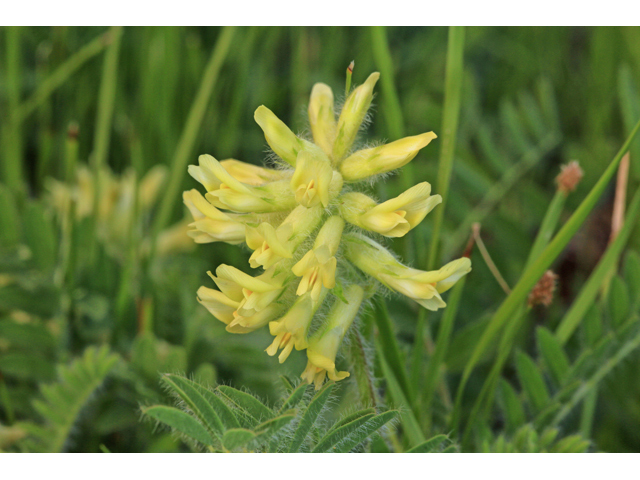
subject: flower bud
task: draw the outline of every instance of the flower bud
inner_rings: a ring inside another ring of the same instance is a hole
[[[219,241],[234,244],[242,243],[245,239],[245,225],[240,221],[241,217],[248,221],[252,216],[244,215],[225,214],[209,203],[195,188],[191,190],[183,192],[183,201],[190,211],[195,221],[188,226],[192,228],[186,232],[197,243],[207,243]]]
[[[333,145],[336,133],[336,123],[334,109],[334,99],[332,91],[330,87],[323,83],[316,83],[313,87],[311,94],[308,110],[309,121],[315,144],[319,146],[327,156],[331,157],[333,152]]]
[[[369,108],[373,97],[373,89],[378,80],[380,75],[378,72],[373,72],[368,78],[365,83],[356,88],[349,96],[345,102],[340,115],[337,126],[336,137],[333,147],[333,153],[332,158],[336,163],[343,159],[348,152],[352,145]]]
[[[347,303],[339,299],[336,299],[323,326],[308,340],[307,352],[308,362],[306,368],[300,377],[310,384],[314,382],[316,391],[320,388],[327,374],[332,381],[339,381],[349,376],[349,372],[337,372],[335,364],[336,356],[345,334],[355,318],[362,302],[364,295],[363,289],[357,285],[351,285],[345,289],[344,294]]]
[[[303,206],[310,207],[320,204],[327,207],[331,199],[338,195],[342,187],[342,178],[338,172],[334,172],[328,159],[321,151],[319,155],[303,151],[298,155],[295,171],[291,179],[290,185],[295,195],[296,201]]]
[[[267,269],[284,258],[292,258],[295,250],[317,226],[321,219],[323,211],[321,206],[309,208],[300,205],[293,210],[277,229],[269,223],[263,222],[257,227],[246,227],[246,243],[254,252],[251,256],[249,261],[252,268],[262,266]]]
[[[295,199],[289,188],[287,180],[274,181],[262,186],[253,186],[242,183],[231,175],[216,159],[209,155],[200,155],[199,160],[199,166],[189,165],[189,172],[195,179],[204,185],[208,192],[206,197],[215,207],[240,212],[260,213],[267,212],[274,212],[291,209],[295,206]]]
[[[282,363],[286,360],[294,347],[299,351],[307,347],[307,335],[314,315],[324,300],[327,290],[323,290],[322,295],[314,301],[310,294],[298,298],[290,310],[281,319],[269,322],[269,328],[270,332],[275,338],[271,345],[265,350],[270,356],[274,356],[280,348],[282,351],[279,357],[279,362]]]
[[[340,212],[346,221],[365,229],[379,233],[388,237],[401,237],[418,225],[431,210],[443,200],[440,195],[430,196],[431,186],[426,182],[422,182],[406,191],[397,197],[377,205],[374,200],[363,194],[355,192],[344,194],[340,199]]]
[[[295,294],[302,295],[310,291],[313,301],[318,301],[323,286],[328,289],[334,288],[337,263],[335,256],[339,246],[344,225],[344,220],[336,215],[327,220],[317,235],[313,249],[309,250],[299,262],[292,267],[292,272],[297,276],[302,277]]]
[[[411,268],[401,264],[389,251],[374,241],[364,236],[355,234],[348,237],[346,248],[346,257],[361,270],[375,278],[389,288],[409,297],[427,309],[434,311],[447,305],[439,295],[449,289],[463,276],[471,270],[471,261],[465,257],[452,261],[436,271],[424,271]]]
[[[346,181],[354,181],[375,175],[380,174],[394,170],[403,166],[410,162],[417,154],[421,149],[428,145],[431,141],[438,137],[432,132],[428,132],[420,135],[408,137],[387,144],[372,148],[360,150],[345,159],[340,165],[340,171]]]

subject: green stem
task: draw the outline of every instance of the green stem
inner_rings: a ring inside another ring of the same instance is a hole
[[[464,288],[466,277],[462,277],[457,283],[452,290],[447,307],[441,320],[437,338],[435,351],[427,366],[425,381],[424,380],[422,410],[426,411],[427,425],[431,426],[431,406],[436,388],[441,377],[441,369],[450,344],[455,318],[457,313]]]
[[[173,158],[169,180],[153,225],[153,238],[155,239],[161,230],[168,225],[177,202],[180,189],[186,172],[186,168],[190,158],[213,90],[217,82],[219,72],[227,56],[234,35],[235,27],[228,26],[223,28],[204,72],[200,86],[190,110],[188,117]]]
[[[462,394],[472,372],[480,359],[492,343],[494,338],[519,307],[535,284],[566,246],[584,222],[601,196],[615,172],[624,154],[640,128],[640,120],[619,151],[593,188],[574,213],[536,260],[527,268],[509,296],[502,303],[490,321],[477,344],[463,372],[457,393],[452,422],[455,429],[459,427],[461,408]]]
[[[113,114],[115,102],[117,79],[118,61],[122,31],[122,27],[112,27],[110,30],[113,40],[106,52],[103,65],[102,78],[100,86],[96,124],[93,147],[92,160],[94,171],[96,175],[105,164],[108,156],[109,146],[113,121]]]
[[[385,108],[384,117],[386,121],[388,131],[392,139],[395,140],[402,138],[405,134],[404,121],[395,83],[394,78],[394,73],[393,62],[388,43],[386,27],[382,26],[371,26],[372,50],[375,63],[381,74],[381,87],[384,98]],[[413,164],[409,163],[404,167],[403,178],[406,189],[414,184],[414,180],[411,174]]]
[[[432,270],[438,261],[439,241],[444,215],[454,158],[454,154],[459,115],[463,72],[463,59],[465,31],[463,27],[449,27],[443,118],[442,128],[440,133],[441,147],[435,193],[440,194],[443,199],[442,204],[435,211],[433,230],[429,252],[427,270]]]
[[[617,264],[623,249],[629,238],[640,214],[640,187],[634,195],[625,218],[624,224],[614,241],[610,244],[596,267],[583,287],[567,313],[558,326],[555,333],[561,344],[565,344],[577,328],[596,298],[599,290],[609,271]]]
[[[114,39],[112,29],[98,36],[69,58],[41,83],[30,97],[21,104],[18,110],[17,115],[19,121],[23,121],[41,105],[54,91],[65,83],[67,79],[89,60],[104,50]]]
[[[22,130],[17,115],[20,99],[22,81],[21,70],[20,40],[21,36],[21,27],[5,27],[5,51],[6,89],[8,113],[8,122],[2,122],[2,135],[4,154],[4,158],[2,162],[4,182],[15,192],[24,192],[26,187],[24,173],[22,167]]]

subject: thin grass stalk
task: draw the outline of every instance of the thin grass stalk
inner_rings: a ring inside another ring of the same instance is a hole
[[[396,408],[400,409],[400,418],[407,437],[411,446],[416,446],[426,440],[415,415],[408,401],[393,372],[385,359],[379,340],[376,344],[378,352],[378,357],[387,385],[389,393]]]
[[[628,210],[625,222],[614,241],[610,244],[596,267],[583,287],[567,313],[563,318],[557,328],[555,334],[560,343],[564,345],[579,326],[587,312],[595,300],[602,285],[611,269],[615,267],[637,221],[640,214],[640,187],[634,195]]]
[[[22,103],[17,112],[17,117],[19,121],[23,121],[48,99],[55,90],[61,86],[78,70],[89,60],[100,53],[113,42],[114,38],[112,29],[111,29],[97,37],[71,56],[43,81],[39,85],[29,98]]]
[[[453,26],[449,28],[445,87],[443,121],[440,136],[441,146],[435,192],[441,195],[443,199],[442,203],[434,212],[433,228],[428,260],[427,270],[432,270],[438,261],[439,242],[453,166],[455,146],[459,115],[463,72],[463,60],[465,31],[464,27]]]
[[[399,347],[393,327],[393,323],[389,314],[386,303],[382,298],[378,304],[378,308],[374,316],[379,333],[379,340],[381,348],[387,360],[388,365],[395,376],[406,397],[412,401],[414,398],[414,391],[411,387],[407,374],[404,360]],[[407,405],[414,405],[412,403]]]
[[[456,315],[459,307],[466,280],[465,276],[455,284],[449,297],[448,304],[441,321],[436,342],[436,348],[427,365],[426,373],[422,391],[422,395],[421,410],[425,412],[427,428],[430,428],[432,417],[432,403],[435,391],[441,376],[441,369],[450,344]]]
[[[96,127],[94,134],[93,149],[91,159],[95,174],[106,164],[108,155],[113,119],[117,81],[118,62],[122,32],[122,27],[111,27],[110,31],[113,39],[106,52],[103,65],[102,76],[99,93]]]
[[[22,167],[22,148],[22,130],[17,115],[20,99],[22,81],[21,70],[21,58],[20,51],[21,27],[5,27],[5,78],[8,114],[6,122],[2,121],[2,134],[4,157],[2,163],[3,167],[3,175],[5,183],[15,192],[23,193],[25,189],[25,177]]]
[[[405,136],[405,129],[403,116],[401,107],[394,78],[395,78],[392,58],[388,42],[386,27],[382,26],[374,26],[370,28],[372,43],[372,50],[376,67],[381,72],[381,77],[380,81],[383,97],[385,110],[384,115],[388,131],[392,140],[396,140]],[[404,188],[408,188],[414,185],[415,181],[413,177],[413,164],[409,163],[403,168],[402,179]]]
[[[468,422],[468,426],[474,425],[477,416],[483,419],[487,416],[493,401],[502,370],[511,352],[515,338],[530,309],[526,305],[521,305],[504,332],[498,348],[498,354],[490,371],[472,408]],[[525,272],[547,245],[555,232],[567,198],[567,194],[558,188],[544,216],[539,230],[524,267]],[[470,429],[466,428],[465,437],[470,433]]]
[[[169,181],[161,202],[158,213],[154,220],[153,229],[153,239],[157,238],[158,233],[167,226],[171,218],[186,171],[187,164],[191,157],[204,115],[208,106],[210,98],[217,81],[220,69],[226,58],[234,35],[235,27],[226,26],[222,29],[205,70],[199,89],[193,102],[184,128],[179,141],[172,161]]]
[[[495,337],[519,306],[539,279],[566,246],[573,236],[584,222],[605,190],[609,182],[615,173],[624,153],[628,150],[630,144],[640,128],[640,120],[615,157],[587,196],[582,202],[578,208],[536,260],[525,271],[511,293],[502,303],[490,321],[477,344],[463,372],[457,393],[452,422],[453,426],[457,431],[460,423],[462,395],[468,380],[478,361],[486,351]]]

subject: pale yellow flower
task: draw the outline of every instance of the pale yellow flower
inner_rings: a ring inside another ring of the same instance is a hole
[[[292,258],[295,250],[319,224],[323,213],[321,206],[309,208],[300,205],[294,209],[276,229],[271,223],[264,222],[256,227],[246,227],[246,244],[254,251],[249,260],[251,267],[255,268],[262,266],[266,269],[284,258]]]
[[[336,137],[333,147],[333,153],[332,157],[335,162],[339,162],[347,154],[353,143],[369,108],[373,95],[373,89],[380,75],[378,72],[373,72],[368,78],[365,83],[356,88],[348,97],[341,111],[337,126]]]
[[[342,187],[342,179],[340,174],[334,171],[328,158],[324,153],[314,154],[303,150],[298,156],[295,170],[290,183],[291,189],[295,194],[296,201],[303,206],[310,207],[320,204],[327,207],[331,199],[338,195]]]
[[[344,225],[344,220],[336,215],[327,220],[316,237],[313,249],[309,250],[298,263],[292,267],[292,272],[297,276],[302,277],[296,292],[299,296],[311,291],[311,298],[317,302],[323,286],[328,289],[334,288],[337,263],[335,256],[339,247]]]
[[[346,246],[346,257],[361,270],[375,278],[389,288],[405,295],[429,310],[435,311],[446,306],[440,295],[449,289],[463,276],[471,271],[471,261],[465,257],[452,261],[436,271],[424,271],[408,267],[402,264],[386,249],[374,241],[364,236],[355,234],[350,236]]]
[[[322,151],[318,146],[306,140],[299,138],[268,108],[262,105],[254,112],[254,118],[263,131],[267,142],[276,155],[289,164],[295,167],[297,157],[301,151],[305,150],[313,152]]]
[[[295,198],[289,187],[288,180],[273,181],[262,186],[255,186],[244,184],[232,176],[216,159],[209,155],[200,155],[199,160],[199,166],[190,165],[188,170],[192,177],[204,185],[207,190],[206,198],[214,207],[240,212],[256,213],[273,212],[291,209],[296,205]]]
[[[431,141],[438,137],[432,132],[428,132],[420,135],[404,138],[391,143],[372,148],[360,150],[345,159],[340,165],[340,171],[345,181],[355,181],[394,170],[403,166],[410,162],[417,154],[421,149],[428,145]]]
[[[313,87],[308,108],[309,121],[315,144],[322,148],[325,154],[331,157],[333,153],[333,146],[336,133],[336,122],[334,110],[334,97],[331,88],[323,83],[316,83]]]
[[[266,168],[233,159],[220,160],[220,164],[229,174],[237,180],[248,185],[256,186],[260,186],[273,181],[282,180],[290,177],[292,173],[291,170],[282,170]]]
[[[314,383],[316,391],[320,388],[326,376],[335,382],[350,376],[349,372],[336,370],[336,356],[345,335],[357,314],[364,296],[364,291],[360,286],[352,285],[345,289],[344,296],[347,302],[336,298],[324,324],[308,341],[307,352],[308,362],[306,368],[300,377],[309,384]]]
[[[245,226],[244,221],[248,221],[252,218],[247,215],[228,214],[222,212],[208,202],[195,188],[191,190],[183,192],[183,201],[193,216],[194,222],[188,226],[192,228],[186,232],[197,243],[208,243],[218,241],[234,244],[242,243],[245,239]]]
[[[324,290],[321,296],[314,300],[310,294],[299,297],[289,311],[282,318],[269,322],[269,328],[270,332],[275,338],[271,345],[265,350],[270,356],[274,356],[280,348],[283,350],[279,356],[279,362],[282,363],[287,359],[294,347],[299,351],[307,347],[307,338],[309,329],[314,315],[324,299],[328,291]]]
[[[417,226],[433,208],[443,201],[440,195],[430,196],[431,188],[429,183],[423,182],[409,189],[397,197],[379,204],[369,197],[361,193],[356,192],[346,193],[340,197],[340,211],[346,221],[362,228],[390,237],[401,237]]]

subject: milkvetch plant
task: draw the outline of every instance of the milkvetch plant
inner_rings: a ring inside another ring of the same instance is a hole
[[[442,200],[439,195],[431,195],[430,183],[422,182],[394,198],[380,203],[360,190],[383,174],[404,166],[437,136],[432,131],[372,148],[354,149],[354,143],[366,117],[379,75],[377,71],[350,93],[336,119],[333,93],[329,86],[318,82],[312,89],[308,111],[312,141],[296,136],[268,107],[260,106],[254,116],[275,156],[272,167],[261,167],[231,159],[219,161],[209,155],[200,156],[198,164],[189,166],[188,172],[207,190],[204,196],[196,189],[184,192],[183,198],[194,219],[188,233],[196,243],[224,242],[232,244],[244,243],[253,251],[248,264],[259,272],[253,277],[232,266],[221,264],[211,276],[218,289],[202,286],[197,293],[198,301],[232,333],[247,333],[267,325],[274,339],[266,352],[284,362],[293,350],[307,350],[308,364],[301,377],[319,389],[327,376],[335,382],[349,376],[349,372],[336,370],[335,361],[344,336],[355,320],[362,304],[375,290],[371,288],[377,282],[410,298],[425,308],[434,311],[447,306],[441,295],[472,269],[468,257],[455,260],[436,271],[427,272],[404,265],[380,243],[383,237],[402,237],[419,224]]]

